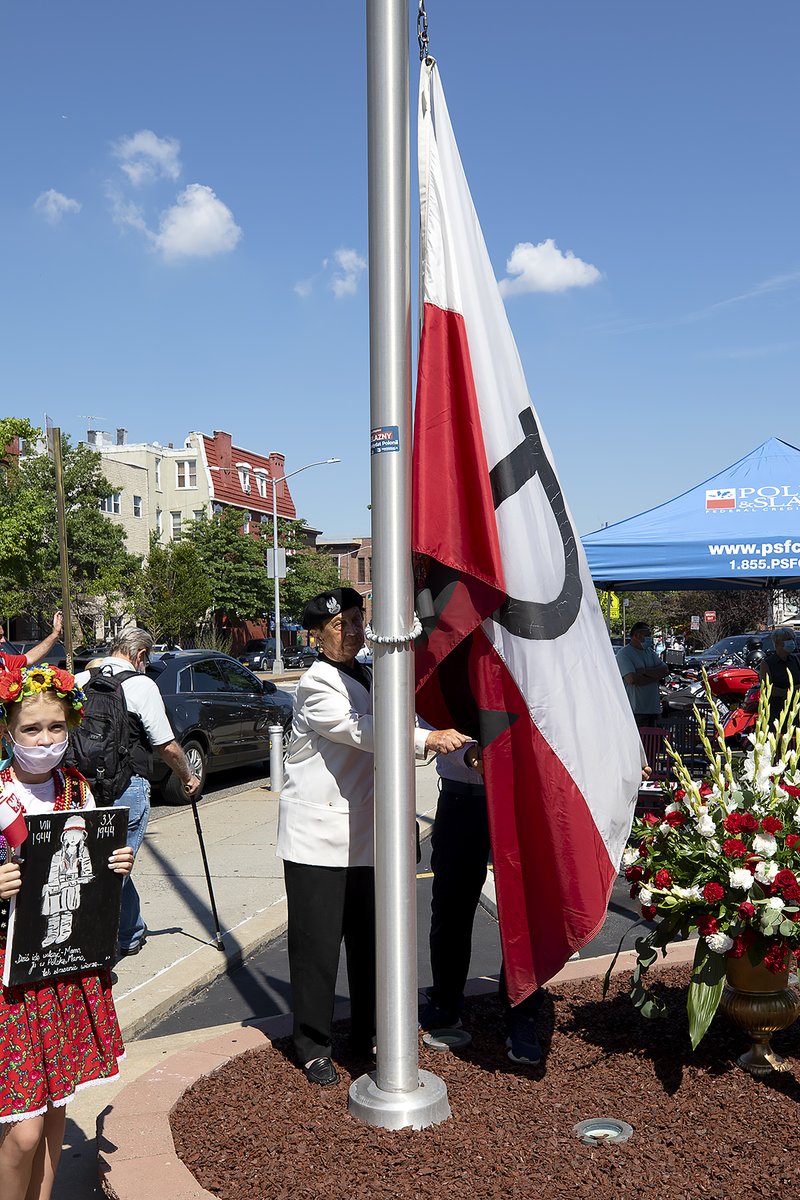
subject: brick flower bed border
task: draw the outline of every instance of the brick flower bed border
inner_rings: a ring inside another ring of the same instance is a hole
[[[112,1104],[97,1119],[98,1167],[102,1191],[109,1200],[142,1200],[150,1196],[167,1196],[172,1200],[215,1200],[212,1193],[203,1188],[176,1154],[169,1121],[171,1111],[185,1091],[202,1076],[209,1075],[231,1059],[250,1050],[262,1049],[273,1040],[290,1034],[291,1017],[281,1016],[255,1021],[225,1035],[211,1038],[190,1049],[176,1052],[123,1089]],[[610,955],[571,962],[551,981],[552,985],[603,976],[612,960]],[[676,966],[692,961],[696,945],[693,941],[670,945],[666,959],[659,959],[657,966]],[[495,991],[497,984],[493,979],[472,980],[467,991],[473,996]],[[620,954],[613,974],[631,971],[635,963],[634,950]],[[336,1016],[347,1016],[346,1005]]]

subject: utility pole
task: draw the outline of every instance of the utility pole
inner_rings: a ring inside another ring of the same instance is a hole
[[[59,556],[62,600],[61,605],[63,616],[63,636],[66,653],[67,668],[71,673],[73,669],[73,654],[71,596],[68,559],[64,489],[61,432],[60,428],[48,425],[47,432],[48,453],[54,463],[56,495]]]

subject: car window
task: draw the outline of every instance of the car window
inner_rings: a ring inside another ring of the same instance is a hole
[[[179,693],[184,693],[191,692],[192,688],[191,667],[187,667],[178,673],[177,691]]]
[[[248,653],[256,651],[263,650],[265,646],[265,639],[250,639],[246,644],[243,652]]]
[[[216,660],[210,659],[191,664],[191,670],[192,681],[191,690],[196,693],[216,693],[228,690],[226,681]]]
[[[260,683],[254,675],[238,664],[231,662],[225,662],[219,664],[229,691],[253,694],[261,691]]]

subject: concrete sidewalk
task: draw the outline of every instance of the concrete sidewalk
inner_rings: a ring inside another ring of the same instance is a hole
[[[122,960],[117,966],[114,993],[120,1023],[136,1075],[156,1056],[172,1053],[171,1039],[163,1038],[143,1056],[135,1044],[136,1037],[181,1004],[182,1000],[279,935],[286,928],[286,909],[281,860],[276,859],[277,796],[265,788],[255,788],[202,805],[199,811],[222,933],[223,952],[217,949],[207,887],[191,806],[151,822],[133,872],[149,932],[146,946],[139,954]],[[131,1079],[124,1063],[120,1082],[84,1089],[68,1106],[65,1145],[53,1200],[85,1200],[96,1195],[95,1126],[97,1115]],[[439,795],[434,761],[416,768],[417,814],[426,831],[432,820]]]

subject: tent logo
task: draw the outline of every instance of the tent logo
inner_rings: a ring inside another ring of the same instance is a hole
[[[706,490],[706,510],[729,509],[736,509],[736,489],[732,488],[726,488],[724,489]]]

